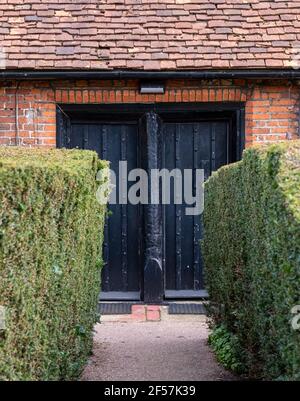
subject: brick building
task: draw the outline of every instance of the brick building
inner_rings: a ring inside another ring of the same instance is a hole
[[[219,166],[239,159],[243,148],[255,143],[270,142],[299,138],[300,75],[300,1],[222,0],[86,0],[42,1],[0,0],[0,141],[2,145],[82,147],[95,150],[112,161],[127,160],[134,168],[141,163],[147,169],[162,166],[184,168],[188,166],[203,168],[207,176]],[[163,212],[157,227],[153,227],[150,210],[141,211],[120,206],[115,210],[116,220],[109,226],[120,224],[118,237],[108,231],[104,250],[107,266],[104,270],[103,287],[109,299],[141,299],[158,302],[165,298],[201,296],[203,288],[200,256],[197,248],[202,229],[198,221],[183,219],[176,206]],[[146,220],[151,227],[144,234],[146,245],[140,245],[140,230]],[[156,229],[163,234],[151,244]],[[150,249],[155,249],[153,256],[141,257]],[[190,232],[191,243],[184,243],[183,238],[189,237]],[[193,155],[186,161],[185,156],[189,150]],[[169,222],[174,219],[174,228]],[[152,260],[159,260],[158,266]]]

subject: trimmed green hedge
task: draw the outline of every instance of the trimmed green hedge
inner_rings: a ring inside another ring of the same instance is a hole
[[[205,191],[205,201],[204,220],[205,238],[202,244],[206,269],[206,279],[211,303],[209,312],[216,328],[221,327],[234,337],[237,351],[233,355],[239,355],[238,363],[248,375],[268,379],[300,380],[300,331],[292,329],[291,322],[293,315],[291,311],[293,306],[300,304],[300,140],[258,148],[252,148],[244,152],[243,160],[235,164],[223,167],[208,180]]]
[[[107,166],[105,162],[100,161],[95,152],[75,150],[50,150],[11,148],[0,148],[0,198],[1,202],[0,221],[0,305],[6,308],[5,330],[0,330],[0,380],[62,380],[74,378],[79,374],[86,359],[91,350],[93,326],[97,317],[97,306],[100,283],[101,251],[105,206],[99,206],[95,196],[97,187],[96,176],[97,172]]]

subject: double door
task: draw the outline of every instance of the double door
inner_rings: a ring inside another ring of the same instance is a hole
[[[142,300],[155,303],[171,298],[193,298],[202,297],[204,293],[203,266],[200,243],[203,233],[200,213],[187,213],[187,209],[191,207],[185,196],[185,171],[189,172],[189,181],[190,196],[196,198],[198,186],[202,185],[195,171],[202,171],[206,180],[214,170],[237,159],[239,152],[236,148],[236,139],[232,118],[223,114],[181,113],[160,112],[155,108],[139,112],[108,114],[94,113],[88,116],[74,113],[60,137],[61,144],[66,147],[96,150],[100,158],[110,160],[110,167],[114,174],[114,199],[109,205],[109,211],[105,227],[105,236],[103,249],[104,267],[102,271],[102,281],[101,298],[108,300]],[[159,173],[164,170],[170,172],[169,181],[163,181],[162,175],[157,188],[159,201],[151,202],[151,197],[153,192],[151,175],[154,170]],[[147,179],[141,194],[141,175],[140,170]],[[161,199],[168,184],[168,199]],[[180,185],[175,186],[178,178]]]

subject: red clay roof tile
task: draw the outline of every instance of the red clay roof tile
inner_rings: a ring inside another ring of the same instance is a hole
[[[292,67],[300,63],[300,1],[222,0],[76,0],[39,0],[29,1],[24,4],[23,0],[0,0],[0,55],[2,68],[21,68],[50,69],[54,68],[111,69],[134,69],[157,70],[224,68],[261,68],[265,67],[284,68]]]

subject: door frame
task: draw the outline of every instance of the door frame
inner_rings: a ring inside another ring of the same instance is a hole
[[[140,121],[143,116],[148,113],[156,114],[162,121],[186,122],[196,120],[228,120],[232,147],[231,162],[237,161],[241,159],[243,150],[245,146],[245,103],[241,102],[212,102],[202,103],[157,103],[137,104],[133,103],[127,104],[57,104],[57,147],[60,148],[66,147],[71,134],[71,127],[72,123],[83,123],[88,119],[89,123],[98,122],[110,122]],[[144,257],[142,261],[141,281],[141,299],[146,303],[162,303],[165,297],[163,253],[161,255],[161,266],[155,266],[157,257],[147,256],[147,250],[143,249]],[[144,215],[148,223],[149,230],[156,228],[151,225],[152,216],[161,214],[161,205],[153,205],[151,207],[144,205]],[[154,154],[153,150],[158,146],[155,132],[151,131],[147,140],[149,140],[149,155]],[[156,156],[156,160],[152,159],[148,161],[146,168],[160,168],[160,158]],[[187,291],[173,296],[193,298],[196,297],[194,293]],[[160,280],[155,291],[153,291],[154,277],[156,281]],[[120,294],[119,300],[125,300],[128,294]],[[158,217],[161,228],[163,228],[163,220]],[[205,291],[200,291],[199,296],[205,296]],[[159,248],[160,244],[157,244],[158,256],[160,255]],[[143,234],[147,239],[147,232]]]
[[[216,114],[225,116],[232,119],[232,131],[235,132],[236,142],[236,160],[239,160],[245,147],[245,102],[189,102],[185,103],[140,103],[142,104],[130,103],[98,104],[57,104],[56,110],[57,120],[57,140],[56,147],[64,147],[70,128],[70,120],[77,122],[82,122],[88,118],[90,122],[107,120],[116,121],[139,120],[145,112],[155,111],[164,121],[164,118],[176,120],[188,115],[204,119],[209,119],[209,113],[214,119],[218,117]]]

